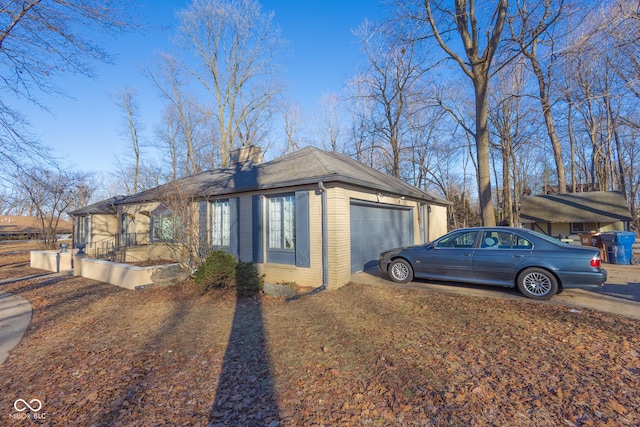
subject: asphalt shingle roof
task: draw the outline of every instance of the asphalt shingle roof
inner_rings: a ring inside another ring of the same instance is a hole
[[[521,222],[526,223],[540,222],[559,223],[584,222],[603,222],[628,221],[632,219],[624,196],[621,192],[613,192],[599,191],[593,192],[531,196],[522,198],[520,208]]]
[[[115,214],[116,210],[115,205],[119,202],[123,201],[127,197],[122,195],[109,198],[70,212],[69,214],[74,216],[90,214]]]
[[[227,195],[258,190],[273,189],[312,184],[321,181],[325,183],[334,182],[349,184],[389,195],[403,196],[419,200],[446,205],[451,204],[446,200],[432,195],[399,179],[392,177],[339,153],[324,151],[314,147],[307,147],[263,164],[244,163],[211,171],[207,171],[124,198],[116,203],[136,203],[160,200],[172,190],[178,188],[197,198]]]

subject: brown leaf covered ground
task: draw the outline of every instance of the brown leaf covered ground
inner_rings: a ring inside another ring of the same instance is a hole
[[[0,291],[16,293],[33,303],[33,319],[23,339],[0,368],[0,425],[8,425],[157,426],[250,425],[263,426],[392,426],[401,425],[640,426],[640,321],[593,311],[519,300],[490,299],[356,284],[291,301],[267,297],[239,300],[229,293],[198,297],[190,285],[159,289],[150,288],[135,292],[82,278],[52,276],[0,285]],[[0,255],[0,277],[17,277],[38,271],[19,265],[20,254]],[[43,401],[38,420],[19,419],[13,406],[16,399]]]

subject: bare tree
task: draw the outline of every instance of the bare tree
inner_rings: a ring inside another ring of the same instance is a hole
[[[156,132],[160,139],[162,150],[168,149],[171,155],[171,162],[173,179],[198,173],[205,169],[214,167],[210,154],[211,140],[212,136],[209,124],[211,112],[204,108],[201,102],[187,92],[189,81],[181,64],[175,57],[161,52],[157,66],[147,70],[147,74],[161,95],[167,101],[168,106],[162,120],[161,128]]]
[[[446,126],[449,122],[447,112],[437,106],[432,106],[428,109],[421,105],[415,112],[408,114],[409,124],[406,139],[411,147],[412,157],[412,162],[411,175],[404,178],[417,187],[428,190],[435,185],[441,194],[442,186],[437,184],[438,178],[434,179],[433,170],[435,170],[436,164],[439,160],[438,150],[442,146],[437,141],[446,139]]]
[[[276,58],[283,52],[284,44],[280,37],[279,29],[272,24],[272,14],[263,14],[260,4],[253,0],[194,0],[188,8],[179,13],[181,25],[178,35],[178,43],[184,53],[191,53],[196,59],[195,65],[189,68],[193,75],[211,95],[213,100],[213,116],[216,122],[222,166],[228,166],[230,150],[236,145],[254,143],[259,134],[256,128],[261,122],[258,118],[262,116],[281,89],[275,78],[280,68]],[[184,64],[193,63],[183,58]]]
[[[205,200],[197,200],[194,196],[193,189],[183,180],[179,179],[168,183],[162,187],[163,193],[160,199],[161,205],[156,209],[165,209],[168,214],[167,232],[167,236],[163,236],[164,244],[174,253],[180,255],[181,264],[191,271],[195,271],[205,260],[211,249],[208,243],[207,216],[209,202]]]
[[[90,180],[90,175],[82,172],[69,172],[57,169],[44,169],[37,166],[14,174],[13,178],[19,187],[24,198],[22,203],[31,205],[37,220],[40,231],[39,236],[41,242],[45,248],[53,249],[56,245],[59,223],[65,213],[73,208],[85,205],[95,190],[95,184]]]
[[[160,122],[155,129],[155,143],[153,145],[165,154],[163,163],[168,167],[168,172],[166,171],[159,176],[168,182],[182,177],[180,164],[189,165],[189,160],[183,160],[184,151],[180,149],[179,143],[180,125],[179,113],[176,111],[176,107],[171,103],[166,106]]]
[[[519,222],[517,205],[522,191],[521,184],[516,179],[519,175],[521,160],[517,153],[521,145],[531,140],[535,122],[530,104],[526,95],[528,75],[526,71],[524,58],[511,62],[501,69],[496,74],[491,87],[490,96],[492,106],[489,114],[490,122],[495,133],[495,146],[501,158],[500,171],[501,185],[498,192],[498,205],[502,208],[498,215],[503,222],[511,226],[517,226]],[[496,183],[500,182],[497,178]]]
[[[373,102],[365,96],[365,88],[358,86],[348,85],[348,92],[345,97],[347,101],[346,108],[350,117],[349,135],[346,141],[345,150],[354,158],[358,161],[373,167],[373,151],[375,148],[375,139],[374,132],[369,125],[369,118],[372,114]]]
[[[389,36],[388,28],[365,21],[355,32],[367,60],[366,69],[350,81],[351,85],[360,87],[356,93],[367,98],[371,107],[369,120],[370,129],[377,143],[377,148],[387,161],[386,167],[392,176],[401,177],[401,154],[403,150],[403,134],[407,131],[409,110],[418,108],[422,103],[421,79],[426,70],[426,59],[424,53],[418,51],[416,44],[400,42]]]
[[[153,174],[152,178],[160,183],[164,183],[219,166],[218,153],[210,143],[212,136],[212,129],[208,120],[209,114],[198,104],[194,98],[188,98],[182,106],[183,111],[179,112],[176,106],[172,103],[167,104],[159,122],[154,129],[155,137],[149,145],[161,154],[156,165],[152,167],[149,160],[144,161],[146,172]],[[190,154],[189,141],[191,141],[192,155]]]
[[[342,131],[342,126],[340,104],[341,100],[336,94],[324,94],[320,101],[320,109],[317,117],[320,142],[324,149],[330,151],[342,151],[341,135]]]
[[[640,17],[637,3],[621,0],[612,1],[605,13],[605,19],[601,27],[607,36],[608,44],[611,48],[606,50],[610,65],[619,78],[623,86],[622,90],[618,92],[619,99],[624,97],[624,101],[619,102],[625,106],[616,125],[625,131],[620,130],[615,133],[616,148],[618,159],[618,167],[621,179],[621,189],[625,191],[637,231],[640,227],[640,117],[637,113],[640,102],[640,39]]]
[[[283,154],[291,153],[298,150],[304,143],[304,137],[302,134],[302,124],[303,120],[301,107],[297,104],[293,103],[286,107],[283,113],[286,145],[283,150]]]
[[[489,161],[488,93],[491,65],[499,45],[506,20],[508,5],[508,0],[498,0],[494,11],[490,14],[490,18],[484,25],[480,24],[475,0],[456,0],[454,10],[446,8],[441,1],[425,0],[424,4],[427,14],[426,20],[438,44],[447,55],[457,63],[466,76],[470,78],[474,88],[475,102],[475,130],[474,135],[478,168],[477,175],[481,220],[483,225],[495,225],[496,220],[492,201],[491,172]],[[460,37],[465,57],[455,51],[455,43],[445,40],[445,36],[455,29]],[[485,31],[486,40],[482,40],[481,31]]]
[[[563,0],[557,2],[547,1],[537,3],[529,2],[516,3],[517,12],[511,22],[511,36],[517,45],[520,51],[527,59],[532,69],[538,83],[538,95],[541,105],[541,109],[545,122],[548,136],[552,149],[557,172],[558,190],[560,194],[566,193],[566,176],[561,145],[555,127],[552,110],[553,73],[558,56],[555,47],[560,35],[552,33],[557,23],[562,22],[563,27],[569,24],[567,20],[561,21],[561,18],[566,11]]]
[[[139,137],[140,126],[139,112],[137,103],[135,99],[137,91],[131,88],[122,88],[115,93],[114,98],[116,105],[120,108],[123,115],[123,124],[125,129],[123,133],[129,140],[131,149],[133,154],[133,163],[132,186],[130,187],[131,193],[137,193],[140,189],[139,182],[139,178],[141,155],[141,145]]]
[[[588,141],[587,154],[583,156],[585,164],[581,166],[594,188],[619,190],[625,193],[633,217],[637,215],[639,198],[637,180],[637,158],[638,145],[637,130],[640,126],[637,113],[640,102],[638,79],[640,68],[640,31],[637,2],[615,1],[604,3],[591,10],[580,23],[580,30],[567,45],[567,56],[565,68],[566,79],[563,90],[572,95],[572,108],[579,112]]]
[[[37,99],[40,93],[62,93],[61,88],[56,83],[61,76],[72,74],[92,75],[92,63],[96,61],[109,61],[110,57],[99,45],[85,35],[98,31],[115,33],[133,28],[130,17],[135,9],[128,0],[98,1],[90,2],[82,0],[54,1],[30,0],[9,0],[2,3],[0,10],[0,86],[5,94],[5,100],[0,102],[0,165],[6,171],[10,165],[18,166],[32,158],[46,157],[43,148],[29,130],[28,120],[8,100],[13,98],[26,101],[45,108]]]

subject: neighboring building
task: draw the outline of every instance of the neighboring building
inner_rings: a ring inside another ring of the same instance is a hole
[[[38,239],[42,233],[42,227],[40,223],[40,218],[32,216],[12,216],[2,215],[0,218],[0,239]],[[70,234],[72,229],[72,225],[70,221],[59,219],[57,225],[57,233],[61,236]]]
[[[241,261],[252,261],[268,283],[293,282],[307,286],[326,285],[330,288],[337,288],[349,282],[352,273],[375,266],[379,253],[385,249],[429,241],[447,232],[447,207],[450,203],[338,153],[308,147],[263,164],[259,152],[252,146],[235,152],[235,162],[231,167],[204,172],[130,196],[113,198],[72,212],[76,242],[85,243],[89,253],[97,251],[100,245],[124,247],[128,257],[141,259],[179,256],[170,243],[176,223],[174,213],[167,209],[167,198],[180,196],[197,206],[199,233],[210,247],[223,249],[233,254]]]
[[[623,231],[628,230],[632,219],[624,195],[620,192],[596,191],[592,192],[561,194],[553,194],[525,197],[521,198],[520,209],[520,215],[521,221],[526,228],[539,231],[552,236],[566,236],[592,232]]]

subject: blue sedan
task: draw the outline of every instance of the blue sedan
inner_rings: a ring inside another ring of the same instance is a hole
[[[378,268],[395,282],[406,283],[416,278],[510,287],[516,287],[527,297],[535,299],[547,299],[567,288],[595,288],[603,286],[607,278],[607,271],[601,268],[600,249],[586,246],[571,246],[547,235],[523,228],[499,227],[475,227],[455,230],[427,244],[392,249],[382,252],[378,261]]]

